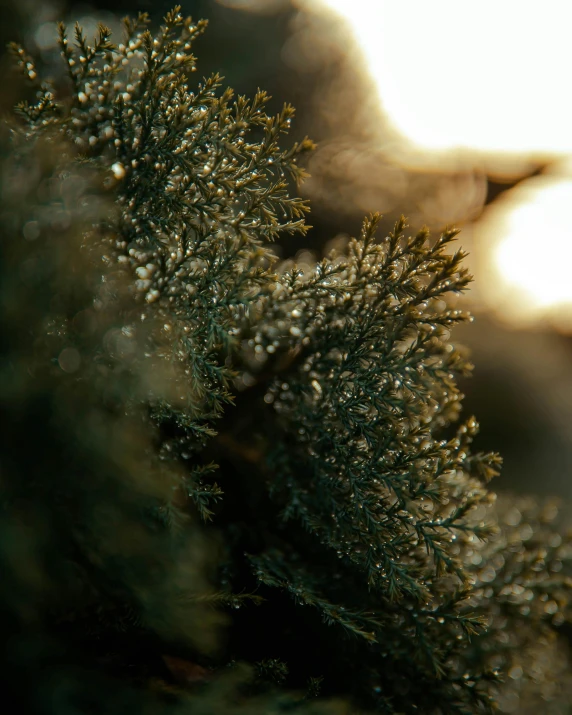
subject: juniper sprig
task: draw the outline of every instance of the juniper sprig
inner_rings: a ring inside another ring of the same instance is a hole
[[[279,261],[271,245],[285,233],[306,233],[307,203],[290,194],[306,176],[298,158],[313,147],[309,140],[282,147],[295,110],[289,105],[270,117],[265,93],[235,98],[218,75],[191,83],[197,60],[190,50],[207,25],[184,18],[176,7],[153,36],[145,15],[123,21],[124,37],[117,46],[103,25],[92,42],[77,25],[72,40],[63,24],[58,31],[68,84],[46,81],[24,48],[11,47],[16,61],[37,92],[36,102],[20,104],[2,148],[3,332],[9,336],[3,362],[2,410],[15,426],[6,432],[1,562],[12,594],[1,595],[14,624],[41,646],[81,654],[86,672],[64,659],[38,691],[47,712],[83,712],[72,700],[53,700],[59,677],[96,709],[130,706],[155,712],[446,713],[509,712],[560,712],[571,691],[565,641],[557,631],[570,621],[571,545],[552,506],[494,499],[488,483],[499,471],[500,457],[472,449],[478,427],[474,418],[464,419],[457,379],[472,371],[465,350],[451,341],[451,329],[470,318],[455,302],[471,281],[452,228],[433,238],[425,229],[411,234],[402,218],[388,236],[378,236],[379,215],[367,217],[358,238],[311,266]],[[24,641],[12,669],[26,675],[40,663]],[[22,453],[22,434],[36,446]]]

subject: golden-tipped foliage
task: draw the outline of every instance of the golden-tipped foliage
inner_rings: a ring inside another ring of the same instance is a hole
[[[30,55],[13,45],[14,58],[37,91],[37,103],[19,105],[4,175],[3,210],[11,227],[6,240],[11,289],[2,293],[10,344],[5,364],[20,366],[2,400],[8,414],[20,403],[24,428],[49,435],[57,449],[42,447],[17,481],[17,450],[12,442],[6,534],[13,528],[15,503],[58,523],[57,539],[47,526],[45,564],[72,562],[81,596],[58,580],[47,614],[36,600],[30,608],[85,642],[96,613],[103,642],[119,623],[129,644],[144,633],[160,663],[176,663],[184,683],[158,685],[179,700],[183,712],[277,712],[474,713],[526,699],[533,712],[557,712],[572,688],[556,662],[566,662],[566,647],[554,631],[569,619],[571,541],[560,536],[546,507],[496,504],[488,483],[499,472],[499,457],[471,450],[478,427],[473,417],[458,425],[462,398],[456,380],[471,370],[465,351],[450,340],[450,329],[469,317],[453,300],[470,282],[462,250],[451,250],[457,231],[408,233],[403,218],[386,238],[376,235],[380,216],[366,218],[360,236],[310,268],[278,263],[270,245],[284,232],[306,232],[307,204],[288,192],[306,176],[297,159],[313,146],[309,140],[282,148],[294,111],[288,104],[275,116],[266,115],[267,94],[235,98],[216,75],[192,85],[196,61],[190,49],[207,24],[191,22],[174,9],[156,35],[149,33],[147,16],[124,21],[124,38],[117,46],[103,25],[92,43],[76,25],[73,41],[60,25],[60,45],[70,82],[59,91],[41,77]],[[138,663],[138,682],[162,683],[161,668],[147,656]],[[238,681],[219,674],[236,659],[248,661],[255,669]],[[227,608],[228,646],[215,649],[220,621],[208,608]],[[28,407],[37,390],[48,395],[59,420]],[[20,594],[28,585],[23,571],[6,570]],[[342,696],[350,705],[308,701],[322,693]],[[113,645],[115,657],[127,667],[129,647]],[[55,466],[36,490],[40,462]],[[215,683],[184,700],[199,680]],[[60,442],[68,445],[73,461],[61,457]],[[18,165],[31,167],[26,184]],[[35,372],[50,377],[38,386]],[[48,151],[49,177],[42,174]]]

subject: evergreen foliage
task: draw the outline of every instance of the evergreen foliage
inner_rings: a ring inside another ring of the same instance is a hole
[[[472,417],[457,427],[462,405],[455,379],[471,370],[464,350],[450,341],[450,328],[469,317],[453,301],[470,281],[452,229],[434,239],[424,230],[410,236],[402,219],[388,237],[376,237],[379,215],[365,219],[360,236],[311,267],[278,262],[270,244],[285,232],[305,232],[307,204],[290,193],[305,175],[297,160],[313,146],[309,140],[282,148],[294,109],[267,116],[263,91],[250,101],[223,89],[217,75],[190,86],[195,63],[190,46],[207,24],[183,18],[176,7],[153,37],[145,19],[125,20],[122,44],[114,45],[105,27],[92,42],[76,27],[72,42],[61,25],[60,44],[68,75],[67,85],[44,80],[25,50],[13,45],[13,54],[36,91],[36,102],[21,104],[2,145],[2,320],[3,506],[0,542],[4,623],[10,648],[5,667],[15,684],[23,677],[38,683],[33,694],[18,692],[29,711],[69,713],[126,711],[200,713],[471,713],[503,710],[564,713],[572,688],[562,627],[570,617],[572,540],[560,534],[556,506],[497,501],[487,484],[499,472],[499,457],[471,450],[478,426]]]

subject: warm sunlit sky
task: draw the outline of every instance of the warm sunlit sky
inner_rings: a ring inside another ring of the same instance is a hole
[[[469,148],[484,151],[552,153],[572,152],[572,104],[566,86],[572,63],[570,31],[572,24],[572,4],[566,0],[545,0],[540,4],[524,0],[431,0],[312,0],[312,4],[325,6],[341,15],[350,26],[366,61],[367,71],[377,85],[382,106],[401,133],[423,149]]]
[[[517,0],[356,0],[299,0],[298,4],[313,10],[334,11],[346,21],[363,60],[363,68],[378,90],[380,115],[398,131],[409,151],[431,159],[435,165],[445,164],[452,153],[487,169],[488,175],[502,174],[513,160],[526,157],[548,165],[548,177],[527,180],[485,211],[483,219],[474,226],[474,251],[480,255],[480,292],[491,308],[510,321],[531,322],[548,318],[560,324],[572,325],[572,171],[559,169],[550,175],[550,164],[572,155],[572,97],[568,86],[572,70],[572,3],[567,0],[543,0],[542,4]]]

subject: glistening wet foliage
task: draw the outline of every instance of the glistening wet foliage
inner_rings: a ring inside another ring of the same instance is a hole
[[[313,144],[308,140],[283,148],[294,111],[288,104],[275,117],[266,114],[267,96],[234,97],[217,76],[194,82],[193,40],[207,28],[172,11],[154,36],[144,15],[124,22],[124,36],[117,46],[103,26],[94,41],[60,27],[60,45],[68,76],[65,84],[46,81],[23,48],[12,47],[17,62],[36,91],[36,102],[19,105],[2,146],[2,279],[4,448],[2,540],[3,597],[14,653],[8,660],[13,682],[36,680],[39,686],[27,698],[45,712],[121,711],[130,705],[146,712],[467,713],[502,711],[565,713],[572,692],[563,628],[570,618],[571,538],[561,528],[556,505],[495,498],[488,483],[499,471],[500,457],[472,449],[478,427],[474,418],[463,419],[456,379],[472,370],[465,350],[451,341],[450,330],[470,317],[454,303],[470,282],[453,229],[433,238],[426,230],[410,233],[403,218],[388,236],[377,235],[378,215],[365,218],[360,235],[314,265],[279,262],[271,244],[286,232],[306,232],[307,204],[293,194],[305,175],[298,162]]]

